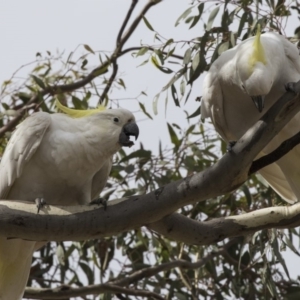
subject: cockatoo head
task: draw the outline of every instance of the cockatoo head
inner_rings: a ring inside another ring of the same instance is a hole
[[[125,109],[108,109],[98,114],[100,123],[102,123],[104,127],[108,127],[112,134],[118,134],[118,142],[121,146],[130,147],[135,144],[130,140],[130,136],[134,136],[136,141],[139,135],[139,128],[136,123],[134,115],[129,111]]]
[[[136,123],[134,115],[129,111],[125,109],[107,109],[103,106],[99,106],[99,107],[95,109],[83,110],[71,109],[62,105],[57,99],[56,104],[57,108],[73,118],[80,118],[89,117],[93,120],[92,124],[97,126],[102,132],[109,132],[109,140],[113,143],[117,143],[121,146],[130,147],[134,144],[130,139],[130,136],[134,136],[136,141],[139,135],[139,128]]]
[[[265,51],[260,39],[260,26],[258,26],[257,33],[255,37],[249,39],[243,43],[237,52],[236,70],[240,82],[240,86],[243,91],[251,97],[255,105],[260,112],[263,110],[265,97],[270,91],[273,85],[273,78],[272,69],[268,63],[266,58]]]

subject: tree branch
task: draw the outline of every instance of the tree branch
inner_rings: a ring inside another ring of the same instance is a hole
[[[107,94],[109,91],[116,76],[118,71],[118,65],[115,59],[113,62],[113,71],[110,78],[107,83],[105,89],[104,89],[99,101],[100,104],[103,103],[104,100],[107,95]]]
[[[249,175],[250,175],[267,166],[273,163],[278,160],[290,151],[296,146],[300,143],[300,132],[299,132],[293,136],[285,141],[281,143],[281,145],[273,151],[270,153],[254,161],[251,166],[249,170]]]
[[[120,41],[119,45],[117,48],[120,52],[123,46],[132,34],[138,25],[139,23],[146,14],[151,7],[157,4],[163,0],[149,0],[149,1],[144,7],[140,13],[132,23],[128,30],[127,31],[123,36]]]
[[[143,48],[147,48],[152,51],[156,50],[155,49],[154,47],[148,46],[141,46],[139,47],[131,47],[126,49],[121,52],[122,55],[126,54],[126,53],[139,50]],[[165,55],[170,55],[168,56],[183,60],[184,57],[176,54],[169,54],[168,52],[164,51],[161,52]]]
[[[123,22],[120,30],[119,31],[117,38],[116,46],[118,47],[120,45],[122,36],[125,29],[127,25],[133,11],[135,7],[138,2],[138,0],[132,0],[131,6],[130,7],[128,11],[124,21]]]
[[[168,238],[183,242],[187,244],[208,245],[218,242],[226,238],[245,235],[253,233],[259,230],[273,228],[293,228],[300,225],[300,202],[291,206],[285,206],[271,207],[262,209],[236,216],[214,219],[205,222],[201,222],[190,219],[180,214],[175,213],[158,222],[148,225],[149,228],[158,232]]]
[[[146,195],[132,196],[126,199],[110,201],[107,210],[94,206],[73,206],[61,207],[45,206],[40,214],[36,215],[36,208],[34,204],[26,204],[15,201],[0,201],[0,234],[12,238],[21,238],[29,240],[43,241],[82,240],[112,235],[156,222],[159,224],[148,226],[156,226],[156,230],[161,233],[165,233],[163,229],[165,224],[163,218],[185,205],[198,202],[230,192],[243,183],[248,177],[248,172],[253,160],[259,153],[290,120],[300,109],[300,97],[291,92],[286,92],[253,127],[248,130],[229,153],[225,154],[215,165],[199,173],[181,180],[170,183]],[[230,233],[231,228],[239,229],[241,235],[243,227],[229,227],[229,234],[220,235],[219,239],[238,234],[238,232]],[[300,92],[300,80],[295,87]],[[290,216],[281,216],[285,220]],[[255,231],[261,228],[256,226]],[[288,220],[284,225],[289,225]],[[231,220],[226,222],[235,223]]]
[[[73,288],[69,286],[64,285],[57,288],[51,289],[26,288],[24,296],[25,298],[36,299],[65,299],[71,297],[77,297],[89,295],[98,295],[107,292],[119,293],[129,295],[144,297],[161,300],[165,300],[165,298],[154,292],[136,289],[126,288],[111,284],[101,284],[99,285],[92,285],[84,287],[77,288]]]

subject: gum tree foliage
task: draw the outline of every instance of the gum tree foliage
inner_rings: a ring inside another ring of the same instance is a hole
[[[169,77],[168,82],[156,89],[162,91],[153,99],[146,99],[153,102],[153,111],[146,110],[144,92],[136,98],[137,108],[148,118],[152,119],[155,113],[165,113],[157,110],[158,102],[168,98],[184,110],[186,101],[193,101],[195,110],[187,113],[185,125],[166,123],[170,136],[170,143],[164,149],[158,141],[157,151],[146,149],[140,143],[140,149],[133,152],[122,150],[118,153],[106,188],[101,196],[107,199],[144,194],[172,182],[210,167],[226,152],[226,146],[214,132],[210,125],[201,123],[199,77],[221,53],[252,35],[258,21],[266,31],[273,30],[285,34],[285,24],[293,18],[295,26],[300,14],[300,3],[296,1],[271,0],[267,1],[192,1],[180,16],[170,16],[165,22],[174,22],[174,26],[182,26],[187,30],[197,26],[199,35],[190,40],[178,41],[161,36],[158,28],[153,28],[147,14],[148,9],[159,9],[159,1],[150,1],[136,19],[130,17],[138,0],[128,1],[129,8],[116,41],[116,48],[109,53],[97,51],[88,45],[81,45],[69,54],[36,53],[36,61],[20,68],[1,86],[0,153],[4,150],[13,129],[24,117],[36,111],[55,112],[54,103],[57,96],[65,105],[79,109],[85,109],[97,102],[116,108],[120,103],[120,99],[112,99],[109,92],[115,88],[125,88],[126,83],[118,67],[118,57],[126,55],[143,56],[144,64],[152,63],[158,72],[165,72]],[[32,294],[27,290],[27,297],[39,299],[51,299],[51,289],[57,289],[56,299],[66,299],[63,293],[71,287],[84,299],[298,299],[300,295],[299,278],[291,278],[283,254],[287,247],[298,256],[299,229],[265,229],[246,236],[223,239],[217,243],[206,245],[189,245],[168,239],[144,227],[101,239],[78,242],[52,242],[35,253],[29,279],[28,286],[41,288],[41,293]],[[192,219],[203,222],[211,219],[240,214],[275,205],[288,205],[254,174],[241,186],[233,192],[216,198],[182,207],[178,212]],[[126,41],[140,22],[144,22],[148,29],[153,32],[155,44],[126,48]],[[23,81],[18,80],[18,73],[25,67],[30,68],[30,75]],[[296,27],[294,36],[288,36],[295,43],[300,36],[300,27]],[[199,90],[199,98],[189,97],[192,89]],[[89,61],[95,57],[99,60],[98,65],[92,65]],[[78,57],[77,52],[85,53]]]

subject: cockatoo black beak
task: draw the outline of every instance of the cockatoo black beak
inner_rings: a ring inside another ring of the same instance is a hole
[[[256,107],[260,113],[261,113],[264,107],[265,96],[251,96],[252,99]]]
[[[130,147],[135,144],[130,140],[130,136],[134,136],[136,141],[139,135],[139,128],[135,122],[129,122],[123,126],[122,130],[119,136],[119,142],[122,146],[129,147]]]

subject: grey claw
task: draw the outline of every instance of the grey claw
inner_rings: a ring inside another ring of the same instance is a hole
[[[43,208],[46,204],[46,200],[45,202],[44,198],[36,198],[35,201],[37,208],[37,212],[38,214],[42,207]]]
[[[228,151],[226,152],[231,152],[232,151],[234,146],[236,143],[236,141],[229,141],[229,142],[226,149]]]
[[[98,198],[94,200],[89,203],[89,205],[102,205],[104,208],[105,211],[107,208],[107,200],[103,198]]]
[[[291,92],[297,93],[295,91],[295,84],[297,83],[292,82],[288,82],[290,83],[285,84],[285,87],[286,91]]]

